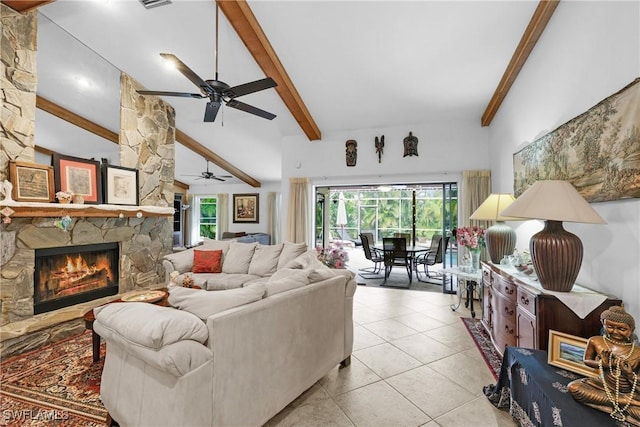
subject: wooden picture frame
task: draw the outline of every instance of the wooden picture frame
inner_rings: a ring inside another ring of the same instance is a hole
[[[53,164],[55,175],[55,192],[62,191],[73,193],[75,195],[81,195],[87,204],[98,204],[102,203],[102,191],[100,167],[100,162],[97,161],[68,156],[57,153],[53,153]]]
[[[16,201],[27,202],[44,202],[46,203],[54,201],[54,168],[51,166],[19,161],[9,161],[9,177],[10,181],[13,185],[12,194],[12,199]]]
[[[584,364],[583,359],[588,339],[576,336],[549,329],[548,364],[585,376],[592,377],[599,374],[597,369],[588,366]]]
[[[139,203],[139,171],[136,169],[104,164],[102,169],[104,188],[104,203],[118,205],[132,205],[137,206]]]
[[[259,223],[259,194],[255,193],[249,194],[233,194],[233,223]]]

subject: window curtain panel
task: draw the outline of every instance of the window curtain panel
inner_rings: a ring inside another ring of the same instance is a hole
[[[302,243],[306,242],[307,234],[308,208],[309,178],[290,178],[289,198],[287,228],[287,241],[294,243]]]
[[[229,227],[229,198],[228,193],[220,193],[216,195],[217,200],[216,207],[216,237],[219,241],[224,232],[228,231]]]
[[[192,194],[187,194],[187,202],[189,206],[190,206],[185,217],[186,222],[185,226],[188,231],[186,234],[186,240],[185,244],[187,247],[194,246],[199,240],[199,204],[197,200],[197,197]]]
[[[489,221],[471,220],[469,218],[474,211],[480,206],[491,193],[491,170],[480,170],[478,171],[463,171],[462,194],[462,204],[460,214],[462,218],[462,224],[465,226],[475,226],[487,228],[488,226],[492,225]],[[489,259],[486,248],[482,250],[481,259],[485,260]]]
[[[267,232],[271,237],[271,244],[275,244],[279,243],[280,237],[280,229],[279,225],[280,221],[279,206],[279,193],[275,192],[267,192]]]

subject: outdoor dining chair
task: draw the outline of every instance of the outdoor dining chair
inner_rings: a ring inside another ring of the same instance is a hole
[[[415,261],[416,267],[416,273],[419,274],[419,268],[421,265],[427,278],[432,278],[432,277],[429,271],[429,267],[443,262],[443,258],[444,252],[449,240],[449,237],[443,238],[441,234],[436,234],[432,237],[430,250],[418,256]]]
[[[383,238],[384,261],[385,269],[385,278],[383,284],[386,282],[394,266],[403,266],[407,271],[410,285],[412,281],[412,262],[407,250],[407,240],[403,237],[397,238]]]
[[[366,258],[374,263],[373,267],[360,268],[358,274],[365,278],[371,278],[378,277],[384,260],[383,252],[374,247],[374,239],[372,233],[361,233],[360,236],[364,253]]]

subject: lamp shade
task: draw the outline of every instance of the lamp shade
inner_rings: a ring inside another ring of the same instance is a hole
[[[536,182],[521,195],[508,207],[502,211],[501,215],[523,218],[598,224],[606,224],[606,222],[589,204],[578,192],[572,184],[567,181],[557,180],[545,180]]]
[[[488,228],[485,234],[485,239],[490,258],[493,263],[499,263],[504,256],[512,254],[516,245],[516,233],[512,228],[503,222],[506,220],[521,220],[521,218],[511,217],[502,215],[501,212],[513,203],[515,199],[511,194],[502,193],[504,194],[491,194],[473,213],[469,218],[473,220],[486,220],[497,221],[497,223]]]
[[[569,182],[558,180],[548,180],[535,183],[501,213],[505,215],[523,218],[545,220],[545,226],[543,230],[533,235],[530,241],[530,250],[533,264],[540,283],[543,288],[553,291],[567,292],[571,290],[579,272],[583,255],[583,246],[579,237],[565,230],[562,225],[563,221],[586,223],[606,224],[605,220],[597,213]]]

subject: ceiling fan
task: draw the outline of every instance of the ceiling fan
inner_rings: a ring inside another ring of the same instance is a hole
[[[278,86],[276,82],[270,77],[232,87],[218,79],[218,18],[219,8],[216,3],[216,20],[215,61],[215,79],[205,81],[173,54],[165,53],[160,54],[165,60],[173,62],[180,72],[200,89],[200,93],[137,90],[137,93],[145,95],[172,96],[198,98],[209,98],[205,109],[204,122],[214,122],[218,112],[223,103],[229,107],[237,109],[270,120],[276,117],[276,115],[237,100],[238,97]]]
[[[214,173],[209,171],[209,160],[207,160],[207,167],[206,171],[202,171],[200,175],[182,175],[185,176],[197,177],[196,180],[200,179],[211,180],[216,180],[224,182],[227,179],[233,178],[233,176],[229,175],[217,175]]]

